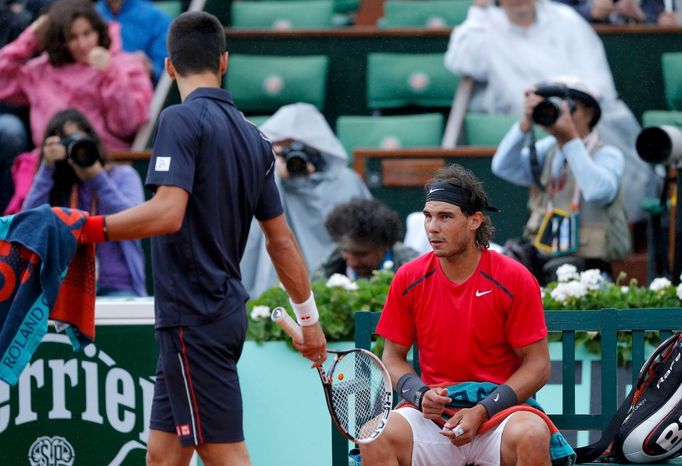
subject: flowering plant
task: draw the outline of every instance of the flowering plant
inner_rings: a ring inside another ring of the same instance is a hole
[[[564,265],[557,270],[558,280],[549,284],[543,291],[543,302],[545,310],[593,310],[605,308],[637,308],[682,307],[682,285],[675,287],[667,278],[657,278],[647,287],[640,287],[634,278],[625,285],[627,277],[622,273],[614,283],[606,282],[598,270],[589,270],[579,273],[574,266]],[[358,310],[381,311],[394,273],[389,270],[375,271],[372,278],[353,281],[343,275],[335,274],[327,280],[315,281],[312,286],[319,312],[322,326],[329,341],[353,341],[354,321],[354,312]],[[259,297],[248,302],[249,324],[247,338],[260,342],[287,339],[285,333],[269,319],[270,311],[278,306],[284,306],[293,316],[287,294],[282,287],[274,287],[267,290]],[[576,333],[576,342],[584,345],[588,351],[596,353],[601,352],[600,335],[593,332]],[[619,336],[620,362],[628,360],[631,346],[631,336],[625,332]],[[656,345],[658,341],[658,334],[649,331],[645,336],[648,343]]]
[[[648,287],[639,287],[636,279],[631,279],[627,285],[622,285],[628,278],[622,272],[614,283],[605,281],[600,272],[594,269],[578,273],[573,265],[562,265],[557,271],[557,281],[549,284],[543,291],[543,302],[545,310],[562,310],[616,308],[665,308],[682,306],[682,284],[676,287],[666,278],[655,278]],[[583,344],[588,351],[597,354],[601,352],[600,335],[596,332],[577,332],[576,337],[576,344]],[[618,363],[623,363],[629,359],[632,346],[631,333],[621,332],[618,336]],[[656,347],[659,341],[658,332],[645,332],[645,342]],[[557,336],[549,336],[557,340]]]
[[[371,279],[360,279],[353,281],[344,275],[334,274],[329,279],[312,282],[312,288],[320,316],[320,321],[328,341],[349,341],[354,339],[354,312],[360,310],[382,310],[394,273],[389,270],[375,271]],[[249,301],[247,305],[249,324],[246,338],[260,342],[287,339],[285,334],[269,317],[271,312],[275,307],[282,306],[293,316],[288,296],[284,289],[279,286],[268,289],[256,299]]]

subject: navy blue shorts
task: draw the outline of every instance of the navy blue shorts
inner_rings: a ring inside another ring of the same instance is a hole
[[[239,442],[244,440],[242,421],[242,400],[237,371],[237,365],[244,343],[247,321],[245,312],[237,312],[218,321],[199,326],[159,328],[155,331],[159,352],[150,424],[151,429],[177,433],[182,447],[211,443]]]

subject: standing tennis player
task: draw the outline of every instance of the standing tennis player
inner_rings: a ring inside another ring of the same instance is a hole
[[[417,407],[400,408],[392,412],[384,433],[372,443],[361,445],[362,466],[432,466],[499,465],[550,466],[550,432],[545,422],[533,412],[516,412],[483,434],[477,434],[481,424],[497,413],[526,399],[542,387],[549,377],[550,365],[540,287],[525,266],[487,249],[493,230],[489,217],[483,214],[483,210],[498,210],[488,205],[487,196],[480,183],[471,172],[456,164],[438,171],[426,187],[425,228],[433,251],[401,266],[393,280],[376,332],[385,338],[383,361],[390,372],[397,394]],[[445,388],[432,388],[462,382],[491,382],[499,386],[473,407],[459,410],[441,429],[433,420],[441,416],[446,403],[451,401]],[[406,359],[409,348],[418,342],[421,377],[416,374]]]
[[[289,294],[303,332],[303,340],[295,343],[298,350],[318,366],[326,357],[326,341],[320,325],[304,259],[285,220],[274,180],[274,157],[270,142],[237,111],[228,92],[221,88],[221,78],[228,66],[224,29],[215,17],[203,12],[188,12],[176,17],[169,30],[166,70],[177,82],[183,104],[168,107],[161,113],[146,183],[156,194],[148,202],[110,216],[89,217],[82,242],[119,241],[152,236],[152,259],[154,282],[156,337],[160,352],[157,368],[147,458],[147,465],[187,465],[196,449],[206,466],[234,466],[251,465],[242,431],[242,402],[236,365],[242,350],[247,325],[245,305],[248,296],[240,281],[239,265],[253,215],[258,219],[267,240],[267,247],[280,279]]]

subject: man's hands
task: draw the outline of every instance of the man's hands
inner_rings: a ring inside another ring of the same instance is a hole
[[[488,418],[487,412],[484,406],[479,404],[471,408],[464,408],[459,410],[445,425],[440,434],[450,439],[453,445],[457,446],[461,446],[466,444],[473,440],[481,426]]]
[[[326,344],[326,339],[319,322],[313,325],[300,327],[303,335],[303,341],[298,341],[293,338],[293,343],[296,349],[305,357],[313,362],[312,367],[320,367],[327,357]]]
[[[523,133],[527,133],[531,129],[533,122],[532,118],[532,114],[534,109],[544,98],[535,94],[536,88],[532,87],[525,90],[524,93],[524,112],[521,118],[520,123],[520,128]]]
[[[439,433],[451,439],[453,445],[460,446],[470,442],[474,438],[480,427],[488,418],[487,412],[484,406],[477,405],[471,408],[465,408],[461,409],[445,424],[444,429]],[[447,388],[433,388],[424,393],[421,405],[423,414],[425,418],[434,420],[440,418],[446,405],[453,400],[447,396],[448,392]]]
[[[625,18],[633,20],[637,22],[642,22],[647,18],[636,0],[619,0],[615,2],[612,0],[593,0],[590,11],[590,15],[592,19],[602,21],[607,20],[611,13],[615,13]]]
[[[553,125],[549,127],[542,126],[542,129],[549,134],[555,136],[560,147],[564,144],[575,138],[579,138],[580,136],[574,122],[566,101],[562,101],[561,106],[561,113],[559,117]],[[533,121],[532,114],[535,108],[544,98],[534,93],[536,88],[530,88],[525,90],[524,109],[524,113],[520,120],[520,128],[522,132],[527,133],[531,129]]]
[[[50,136],[43,142],[43,160],[46,165],[50,167],[54,167],[57,161],[67,159],[66,149],[63,145],[59,136]],[[89,167],[80,167],[71,160],[69,158],[68,162],[76,174],[82,181],[86,181],[95,177],[103,170],[103,167],[99,160]]]

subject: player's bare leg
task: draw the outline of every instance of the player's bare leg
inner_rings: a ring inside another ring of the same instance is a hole
[[[157,430],[151,429],[149,439],[146,460],[146,466],[188,466],[195,449],[192,447],[182,447],[176,434]]]
[[[501,466],[549,466],[551,462],[549,453],[550,433],[548,426],[539,416],[529,412],[517,412],[507,422],[504,429],[501,442]]]
[[[380,436],[370,443],[366,444],[360,444],[362,466],[410,466],[412,453],[412,431],[410,426],[403,416],[392,411],[385,429]]]
[[[251,466],[249,455],[245,442],[226,443],[209,443],[198,446],[197,451],[201,459],[205,466]]]

